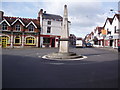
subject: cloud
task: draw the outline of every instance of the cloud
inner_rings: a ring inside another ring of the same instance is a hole
[[[109,16],[109,14],[108,12],[110,8],[114,8],[116,6],[117,8],[116,4],[105,2],[105,3],[100,1],[102,0],[97,1],[95,0],[91,0],[86,2],[86,0],[81,0],[83,1],[77,0],[52,0],[48,1],[28,2],[10,2],[3,3],[3,10],[4,10],[6,15],[11,16],[19,16],[24,17],[37,18],[37,13],[38,13],[40,9],[42,9],[48,13],[53,14],[55,14],[63,16],[63,11],[65,3],[68,7],[68,11],[69,21],[71,21],[70,33],[72,33],[79,37],[83,37],[87,34],[94,30],[95,27],[98,26],[103,26],[104,23],[107,16]]]
[[[63,7],[66,3],[68,6],[68,11],[69,19],[71,22],[70,34],[71,33],[73,33],[78,36],[83,36],[83,34],[85,35],[87,33],[92,31],[93,30],[93,26],[95,27],[100,23],[96,23],[98,22],[102,23],[104,18],[100,18],[103,17],[101,12],[104,11],[100,8],[102,7],[102,3],[100,2],[61,2],[58,0],[57,2],[53,2],[49,3],[46,4],[46,9],[49,14],[49,12],[51,13],[58,14],[62,16],[63,14]]]

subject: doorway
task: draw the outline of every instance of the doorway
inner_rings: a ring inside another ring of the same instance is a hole
[[[2,36],[1,40],[2,38],[2,48],[6,48],[7,46],[8,37],[4,36]]]
[[[113,45],[113,40],[110,40],[110,47],[114,46]]]

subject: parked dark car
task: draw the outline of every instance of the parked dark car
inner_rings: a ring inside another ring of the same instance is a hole
[[[90,43],[86,43],[86,47],[91,47],[94,46]]]
[[[118,52],[120,52],[120,46],[118,46]]]

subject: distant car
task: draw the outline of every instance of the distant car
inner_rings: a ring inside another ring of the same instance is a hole
[[[91,47],[94,46],[90,43],[86,43],[86,47]]]
[[[83,47],[83,41],[78,39],[77,41],[76,39],[76,48],[79,47]]]

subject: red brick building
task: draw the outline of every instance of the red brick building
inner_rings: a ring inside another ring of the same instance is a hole
[[[8,48],[27,47],[39,47],[40,45],[40,23],[39,19],[24,18],[14,17],[10,17],[4,16],[4,12],[0,11],[0,33],[1,31],[0,36],[0,47]]]

